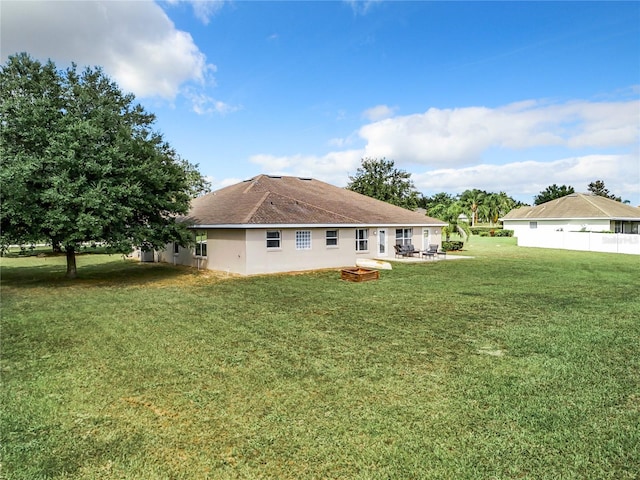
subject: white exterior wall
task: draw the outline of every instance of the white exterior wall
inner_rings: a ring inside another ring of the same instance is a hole
[[[521,232],[517,239],[518,246],[528,247],[549,248],[584,251],[618,253],[640,255],[640,235],[626,234],[613,234],[589,232],[551,231],[544,231],[532,230],[528,232]]]
[[[213,270],[224,271],[230,273],[235,273],[243,275],[247,275],[247,232],[243,229],[216,229],[212,230],[208,230],[207,241],[207,268]]]
[[[597,232],[607,231],[611,230],[611,223],[609,219],[595,220],[568,220],[503,220],[503,229],[514,230],[514,237],[518,237],[523,234],[527,234],[530,232],[555,232],[560,230],[568,232],[592,231]],[[530,228],[530,222],[537,222],[537,228]]]
[[[195,257],[195,248],[179,248],[179,253],[175,255],[172,244],[167,245],[165,250],[158,252],[158,261],[178,265],[190,266],[194,268],[216,270],[244,274],[245,264],[245,231],[241,229],[218,229],[214,230],[207,230],[207,257]]]
[[[309,270],[327,268],[335,268],[354,265],[357,257],[355,249],[355,228],[349,228],[337,229],[333,228],[275,228],[271,229],[253,229],[247,230],[247,249],[245,274],[257,274]],[[296,250],[296,231],[311,231],[311,249]],[[281,233],[281,245],[279,249],[268,249],[266,245],[266,231],[279,230]],[[338,230],[338,246],[326,246],[326,230]],[[369,251],[357,254],[369,258],[374,258],[370,254],[372,245],[372,232],[369,228]]]
[[[207,229],[207,257],[202,258],[195,257],[193,249],[180,248],[178,254],[173,254],[173,244],[169,244],[166,249],[158,253],[158,261],[243,275],[261,274],[354,266],[358,258],[372,258],[391,259],[395,258],[396,226],[368,227],[368,249],[364,251],[356,251],[356,227],[336,228],[331,227],[313,228],[298,227],[294,228],[222,229]],[[429,244],[441,244],[441,227],[403,227],[412,229],[412,242],[417,249],[427,249]],[[311,231],[311,249],[296,249],[296,231]],[[281,246],[277,249],[267,248],[267,231],[277,230],[281,232]],[[338,230],[338,246],[326,245],[326,230]],[[386,232],[385,248],[381,254],[380,243],[382,229]]]
[[[180,247],[178,254],[174,254],[174,250],[173,243],[169,243],[164,250],[158,252],[158,262],[171,263],[175,265],[181,265],[192,266],[198,268],[199,266],[196,259],[193,254],[194,252],[193,248],[191,249],[187,249]],[[202,264],[199,268],[203,268]]]
[[[369,248],[368,252],[356,252],[358,258],[363,258],[392,259],[395,257],[396,234],[396,229],[412,228],[411,242],[417,250],[427,250],[430,244],[436,244],[441,247],[441,227],[410,227],[382,226],[380,227],[373,227],[369,228]],[[385,231],[386,240],[384,249],[380,249],[381,237],[381,230]],[[353,229],[355,237],[355,229]]]
[[[414,246],[422,250],[426,250],[430,247],[428,246],[434,244],[441,247],[442,243],[442,231],[441,227],[421,227],[419,228],[414,228],[413,237],[414,235]]]

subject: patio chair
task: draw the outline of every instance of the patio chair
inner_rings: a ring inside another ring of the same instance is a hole
[[[429,245],[428,249],[422,252],[422,256],[428,258],[435,259],[438,252],[437,249],[437,245]]]
[[[439,256],[443,256],[446,257],[446,251],[443,250],[438,247],[440,246],[436,244],[433,244],[429,245],[429,251],[431,251],[436,255],[439,257]]]
[[[406,252],[409,256],[420,255],[420,250],[417,250],[413,244],[410,244],[405,246]]]
[[[394,247],[396,251],[396,256],[402,256],[404,257],[413,256],[420,253],[417,249],[416,251],[414,245],[394,245]]]

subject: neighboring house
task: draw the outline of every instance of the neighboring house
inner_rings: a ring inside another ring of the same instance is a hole
[[[196,247],[188,250],[173,244],[157,255],[159,261],[246,275],[330,268],[354,265],[358,258],[394,258],[396,244],[412,244],[421,249],[427,249],[429,244],[441,244],[441,228],[447,224],[442,221],[310,178],[260,175],[251,179],[216,191],[195,199],[188,215],[183,219],[194,232]]]
[[[510,211],[503,219],[503,229],[514,230],[514,236],[518,238],[518,245],[626,253],[635,253],[640,247],[639,229],[640,225],[640,209],[608,198],[591,194],[574,193],[533,207],[523,207]],[[578,231],[582,235],[574,235]],[[592,235],[584,235],[588,231]],[[627,235],[637,235],[632,237]]]

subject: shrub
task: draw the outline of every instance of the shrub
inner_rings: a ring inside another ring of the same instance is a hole
[[[443,241],[442,244],[442,249],[445,251],[455,251],[460,250],[463,248],[463,244],[465,244],[461,241]]]
[[[496,237],[509,237],[513,236],[513,230],[505,230],[501,228],[489,227],[472,227],[471,230],[472,234],[482,237],[489,237],[487,236]]]
[[[476,226],[470,228],[472,234],[474,235],[483,236],[487,236],[489,235],[489,231],[494,229],[496,227],[482,226]]]

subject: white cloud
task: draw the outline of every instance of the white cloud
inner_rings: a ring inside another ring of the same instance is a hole
[[[169,5],[177,5],[183,3],[189,4],[192,7],[195,17],[199,19],[204,25],[208,25],[212,17],[224,6],[225,0],[168,0]]]
[[[235,106],[216,99],[200,91],[188,88],[182,93],[191,101],[193,112],[199,115],[211,114],[216,113],[221,115],[225,115],[240,110],[241,106]]]
[[[350,5],[355,15],[365,15],[373,5],[380,3],[383,0],[343,0],[349,5]]]
[[[497,108],[471,107],[455,109],[429,109],[426,113],[391,118],[363,126],[358,135],[367,142],[363,149],[347,149],[356,142],[351,138],[329,140],[335,150],[323,156],[294,155],[290,156],[256,155],[250,159],[269,173],[310,176],[343,186],[360,165],[362,157],[384,157],[395,160],[397,167],[408,170],[419,190],[429,194],[440,192],[459,193],[472,187],[492,191],[504,191],[522,201],[531,202],[534,196],[551,184],[571,185],[578,191],[586,191],[588,183],[598,179],[603,180],[611,192],[629,199],[635,204],[640,202],[640,156],[638,152],[638,136],[640,132],[639,101],[622,102],[570,102],[559,104],[536,101],[524,101]],[[482,158],[490,151],[499,153],[502,165],[492,164]],[[525,156],[536,159],[529,161],[509,161],[509,151],[517,151],[518,158]],[[569,153],[577,149],[576,156]]]
[[[222,7],[224,3],[224,0],[192,0],[191,2],[194,13],[197,18],[202,21],[203,24],[207,25],[209,22],[211,17],[215,15]]]
[[[102,66],[105,72],[115,80],[124,91],[130,91],[140,97],[161,97],[165,99],[174,99],[184,84],[192,82],[203,85],[210,81],[216,66],[207,63],[206,57],[198,48],[189,33],[178,30],[159,5],[149,0],[125,1],[84,1],[70,2],[48,1],[23,1],[3,0],[2,5],[1,44],[3,61],[11,54],[24,51],[41,60],[51,58],[60,68],[74,61],[79,65]]]
[[[212,184],[212,191],[218,190],[225,187],[239,183],[248,179],[246,178],[232,178],[218,179],[214,177],[209,177],[208,175],[207,180]]]
[[[334,148],[346,149],[349,148],[353,149],[354,145],[362,143],[360,138],[357,133],[358,132],[354,132],[346,137],[338,137],[332,138],[327,141],[327,145]],[[362,151],[359,153],[363,153]]]
[[[396,109],[390,107],[386,105],[378,105],[368,109],[363,112],[363,117],[370,121],[377,121],[392,117]]]
[[[561,146],[573,148],[624,146],[637,143],[640,132],[638,117],[640,101],[634,100],[623,102],[605,102],[597,103],[584,101],[561,104],[548,104],[531,101],[516,103],[493,109],[482,107],[470,107],[454,109],[442,109],[432,108],[421,114],[394,117],[366,125],[360,129],[359,134],[367,142],[365,156],[391,158],[402,163],[420,163],[434,166],[467,165],[477,162],[484,151],[492,147],[516,149],[550,146]]]
[[[346,185],[348,175],[354,173],[359,166],[362,152],[358,150],[346,150],[342,151],[331,152],[323,156],[306,155],[278,156],[262,154],[251,156],[250,161],[255,164],[261,166],[261,172],[270,174],[299,176],[304,177],[311,177],[340,186]]]
[[[429,194],[440,192],[460,193],[467,189],[476,188],[493,192],[504,191],[526,202],[532,202],[533,197],[552,184],[573,186],[577,192],[586,192],[588,184],[596,180],[603,180],[611,192],[626,198],[637,200],[640,193],[640,159],[637,154],[594,154],[547,161],[533,161],[515,162],[502,165],[483,164],[464,168],[445,168],[412,175],[415,184],[418,189]]]

